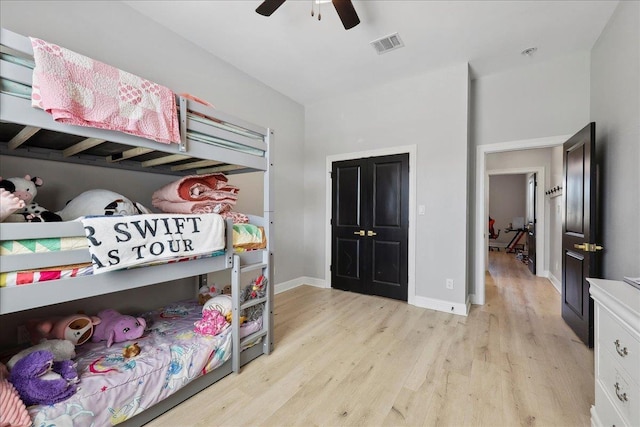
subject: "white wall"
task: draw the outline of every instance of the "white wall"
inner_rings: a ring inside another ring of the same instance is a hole
[[[303,235],[303,171],[304,107],[245,74],[119,2],[103,1],[70,2],[62,1],[4,1],[0,2],[0,25],[15,32],[44,39],[167,86],[177,93],[187,92],[212,102],[217,108],[251,122],[275,129],[275,143],[272,149],[272,159],[274,164],[275,218],[274,230],[275,266],[274,270],[276,283],[303,276],[302,242],[299,237]],[[142,187],[147,180],[156,185],[157,179],[146,174],[142,174],[133,181]],[[45,186],[42,191],[56,191],[51,184],[60,179],[45,175]],[[242,196],[253,191],[242,191],[243,182],[255,182],[255,177],[238,178]],[[29,168],[24,173],[40,173]],[[14,160],[3,159],[3,165]],[[255,210],[255,206],[249,204],[248,209]]]
[[[426,215],[416,216],[417,248],[416,295],[421,298],[464,303],[466,277],[467,171],[468,71],[467,63],[457,66],[380,86],[367,91],[348,94],[308,106],[306,111],[305,176],[305,263],[307,276],[324,279],[326,260],[324,256],[325,239],[318,238],[318,231],[324,230],[329,218],[325,218],[325,164],[327,156],[399,146],[417,144],[417,205],[426,205]],[[454,290],[448,290],[445,286],[445,278],[454,278]]]
[[[567,56],[483,77],[472,81],[472,90],[473,120],[472,137],[477,145],[520,140],[559,135],[572,134],[581,129],[589,122],[589,52],[580,52]]]
[[[636,1],[622,1],[593,48],[591,58],[591,119],[596,122],[596,149],[600,170],[602,206],[601,219],[604,251],[602,255],[603,261],[602,277],[619,280],[624,276],[640,277],[640,228],[638,224],[640,217],[640,24],[640,3]]]
[[[562,223],[563,209],[562,198],[557,191],[555,197],[547,196],[548,201],[549,217],[549,265],[550,279],[559,290],[561,286],[562,274]],[[545,191],[558,186],[562,186],[563,180],[563,150],[562,146],[551,148],[551,161],[550,180]]]
[[[579,52],[574,54],[548,61],[534,64],[479,78],[471,82],[471,98],[470,133],[474,146],[572,134],[581,129],[589,122],[590,84],[589,52]],[[470,231],[473,237],[472,248],[476,245],[475,240],[476,230],[472,221]],[[487,170],[494,168],[507,168],[508,162],[501,166],[487,165]],[[477,183],[474,182],[470,191],[477,192]],[[473,206],[473,218],[477,215],[477,206]],[[476,289],[472,286],[469,292],[474,295]],[[473,284],[476,279],[474,274],[469,281]],[[472,250],[470,257],[475,258],[476,254]]]
[[[494,175],[489,177],[489,214],[495,221],[494,228],[496,233],[501,229],[497,242],[508,243],[514,237],[514,233],[508,233],[504,230],[513,222],[513,217],[525,217],[526,199],[526,175],[522,174],[508,174],[504,175]]]

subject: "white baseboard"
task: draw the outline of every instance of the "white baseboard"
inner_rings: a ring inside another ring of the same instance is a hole
[[[468,296],[466,303],[454,303],[447,301],[417,296],[414,297],[415,306],[450,313],[467,316],[469,312],[472,300],[472,296]],[[328,288],[330,287],[326,281],[322,279],[304,276],[275,285],[274,291],[276,294],[287,291],[303,285],[308,285],[323,288]]]
[[[325,280],[321,279],[304,276],[281,283],[277,284],[274,289],[274,293],[277,294],[297,287],[303,285],[308,285],[322,288],[326,288],[328,287]]]
[[[554,287],[560,295],[562,293],[561,289],[562,285],[561,281],[560,281],[550,272],[549,271],[548,278],[553,285]]]
[[[467,316],[470,308],[470,299],[468,296],[466,303],[456,303],[448,301],[431,298],[416,296],[415,299],[415,305],[418,307],[430,309],[465,316]]]

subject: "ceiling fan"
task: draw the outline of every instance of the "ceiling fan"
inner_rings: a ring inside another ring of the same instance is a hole
[[[360,23],[359,18],[352,4],[351,0],[331,0],[345,29],[347,30],[354,27]],[[266,0],[261,3],[256,10],[257,13],[265,16],[269,16],[277,10],[286,0]]]

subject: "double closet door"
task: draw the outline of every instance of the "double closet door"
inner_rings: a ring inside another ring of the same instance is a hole
[[[332,166],[332,245],[331,278],[332,288],[392,298],[406,301],[408,293],[408,239],[409,159],[408,154],[395,155],[334,162]]]

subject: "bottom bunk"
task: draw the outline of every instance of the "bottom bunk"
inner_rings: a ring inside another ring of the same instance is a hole
[[[206,335],[197,332],[198,328],[194,326],[203,320],[203,307],[196,299],[173,303],[161,308],[140,315],[141,323],[146,326],[144,334],[135,340],[115,342],[110,346],[105,341],[85,343],[75,348],[76,356],[72,359],[78,379],[71,396],[59,393],[52,395],[50,402],[29,406],[27,410],[34,426],[102,426],[119,424],[127,421],[126,425],[142,425],[199,391],[205,388],[232,372],[233,334],[249,338],[263,329],[263,317],[245,323],[237,329],[228,324],[216,335]],[[250,339],[239,353],[243,364],[264,353],[260,339]],[[27,366],[31,370],[35,364],[47,364],[47,358],[34,352],[16,362],[9,361],[12,371]],[[47,388],[46,381],[41,378],[33,384],[40,388]],[[53,370],[65,376],[64,369],[57,369],[54,363]],[[15,387],[24,390],[25,385],[19,385],[14,382]]]
[[[17,359],[8,360],[17,350],[1,359],[10,367],[9,382],[15,386],[25,404],[33,426],[96,426],[120,424],[141,425],[163,413],[232,372],[239,372],[241,366],[263,354],[269,354],[273,345],[273,288],[269,283],[271,253],[264,251],[250,251],[232,256],[231,281],[230,294],[218,294],[215,287],[201,285],[207,282],[207,274],[200,275],[198,299],[168,303],[160,308],[140,314],[127,313],[134,323],[121,325],[105,332],[105,323],[112,325],[108,313],[99,310],[96,316],[79,315],[28,318],[24,324],[32,343],[39,342],[41,337],[54,338],[44,342],[47,351],[37,351],[31,346]],[[129,278],[145,269],[140,268],[100,275],[93,278],[114,277],[120,273]],[[60,354],[58,344],[70,346],[62,362],[53,363],[55,354]],[[8,385],[0,368],[0,397]],[[148,269],[147,273],[171,266],[165,264]],[[124,331],[137,328],[137,335],[124,335]],[[206,258],[182,264],[208,262],[213,258]],[[76,323],[77,317],[85,321],[81,326]],[[0,401],[0,415],[5,411]],[[44,325],[52,325],[46,331]],[[32,285],[23,288],[38,288]]]

